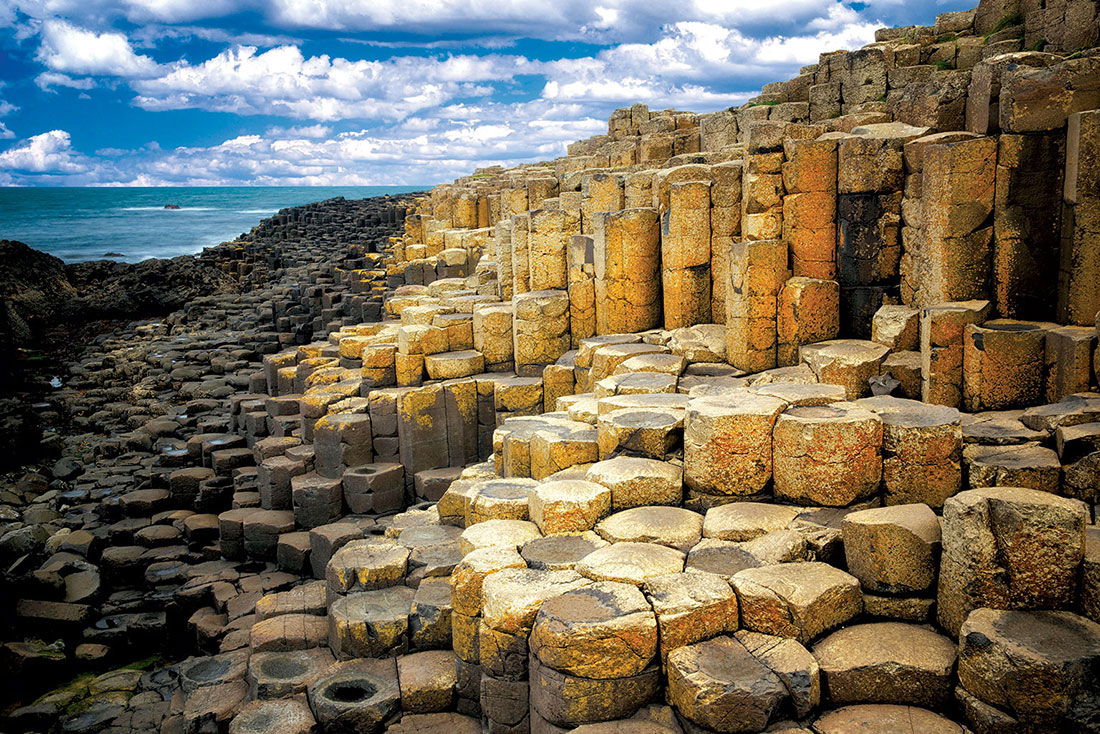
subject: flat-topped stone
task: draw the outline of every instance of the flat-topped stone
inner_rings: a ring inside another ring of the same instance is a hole
[[[575,567],[580,574],[595,581],[617,581],[640,586],[648,578],[683,571],[685,558],[683,553],[673,548],[652,543],[620,542],[594,551],[577,563]]]
[[[697,543],[702,534],[703,516],[686,509],[662,506],[650,506],[629,509],[611,515],[596,525],[595,530],[600,536],[609,542],[627,542],[654,543],[671,547],[685,552]]]
[[[658,634],[657,620],[646,598],[635,585],[604,581],[565,593],[544,603],[536,616],[529,643],[531,652],[537,656],[542,664],[560,672],[588,678],[622,678],[638,674],[647,668],[656,654]]]

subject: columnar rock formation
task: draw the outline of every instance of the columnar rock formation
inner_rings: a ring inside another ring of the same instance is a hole
[[[209,359],[210,369],[234,376],[159,415],[129,417],[154,457],[141,464],[142,485],[120,495],[100,488],[114,525],[39,538],[28,508],[7,545],[29,548],[57,597],[91,571],[163,595],[200,654],[171,667],[179,682],[146,680],[135,697],[91,698],[116,717],[156,716],[166,731],[815,732],[1024,732],[1100,730],[1100,529],[1093,523],[1100,484],[1100,274],[1099,166],[1100,60],[1096,3],[1074,0],[1041,8],[1001,0],[938,17],[935,26],[884,30],[863,50],[831,53],[742,107],[703,115],[634,105],[611,116],[607,135],[575,143],[553,162],[482,170],[416,199],[384,254],[287,270],[300,284],[269,288],[273,320],[259,347]],[[42,595],[17,607],[19,623],[72,618],[78,631],[95,607]],[[62,692],[16,712],[14,720],[38,724],[75,699]],[[234,305],[191,310],[195,326],[223,317],[252,324]],[[164,338],[143,352],[148,362],[167,359]]]

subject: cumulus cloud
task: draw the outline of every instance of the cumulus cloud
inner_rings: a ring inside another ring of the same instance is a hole
[[[52,130],[29,138],[21,144],[0,153],[0,170],[21,171],[33,173],[70,174],[83,172],[85,168],[72,148],[69,132],[62,130]]]
[[[281,46],[262,52],[251,46],[239,46],[227,50],[198,65],[181,64],[159,77],[134,81],[133,86],[139,95],[134,102],[148,110],[195,108],[240,114],[270,114],[322,121],[354,119],[395,120],[460,97],[475,97],[490,94],[494,89],[479,82],[506,80],[532,66],[524,57],[455,55],[443,58],[397,57],[382,61],[354,61],[326,55],[305,57],[297,46]]]
[[[48,20],[42,25],[41,42],[37,55],[38,60],[53,71],[72,74],[101,75],[135,78],[156,75],[160,66],[150,57],[136,54],[124,34],[115,32],[99,33],[79,27],[62,20]]]
[[[15,133],[8,128],[4,123],[0,122],[0,139],[15,139]]]

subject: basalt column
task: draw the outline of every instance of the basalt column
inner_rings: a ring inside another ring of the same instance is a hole
[[[562,210],[541,209],[530,212],[530,231],[528,237],[529,267],[529,278],[531,290],[562,289],[567,288],[567,255],[566,238],[563,233],[564,217]]]
[[[819,139],[788,139],[784,141],[785,161],[783,165],[783,176],[786,193],[783,203],[784,212],[783,238],[790,244],[792,275],[831,281],[836,278],[836,257],[837,153],[838,141],[834,138]]]
[[[787,123],[763,120],[749,123],[742,190],[742,214],[741,227],[742,237],[747,240],[772,240],[782,236],[783,224],[783,197],[784,193],[782,170],[784,133]]]
[[[1050,296],[1050,284],[1056,281],[1058,256],[1065,136],[1059,131],[1050,133],[1002,134],[997,139],[998,145],[994,213],[993,292],[997,312],[1005,318],[1053,319],[1057,303]]]
[[[741,189],[743,173],[743,163],[738,160],[711,166],[712,179],[710,220],[711,224],[710,268],[711,282],[711,322],[724,324],[726,315],[726,297],[729,280],[729,260],[733,243],[741,238]]]
[[[856,135],[841,139],[838,149],[839,159],[837,213],[837,280],[841,287],[841,333],[869,339],[872,316],[880,306],[897,298],[892,285],[897,281],[901,247],[900,234],[902,194],[904,175],[902,145],[924,130],[903,125],[886,124],[856,128]]]
[[[710,255],[711,224],[710,213],[712,184],[708,181],[685,181],[671,185],[669,208],[662,214],[661,231],[661,273],[665,329],[672,329],[710,322],[711,292]]]
[[[1100,309],[1100,169],[1097,162],[1100,157],[1100,109],[1073,114],[1069,117],[1065,174],[1061,261],[1059,284],[1059,315],[1061,320],[1080,325],[1093,324]]]
[[[530,215],[526,214],[513,215],[511,237],[512,292],[514,296],[530,291],[530,256],[529,241]]]
[[[988,295],[992,255],[994,187],[997,153],[997,140],[987,137],[963,137],[963,133],[949,133],[915,140],[906,149],[906,158],[914,174],[919,174],[919,214],[922,231],[911,249],[907,240],[907,261],[902,284],[903,298],[910,306],[923,307],[944,302],[983,298]]]
[[[730,286],[727,296],[726,343],[727,361],[737,368],[752,372],[777,367],[778,349],[777,323],[779,294],[789,277],[787,244],[780,240],[761,240],[735,243],[731,249],[730,270]]]
[[[660,242],[656,208],[635,208],[603,213],[597,216],[593,253],[595,281],[596,333],[601,335],[644,331],[658,326],[661,319]]]

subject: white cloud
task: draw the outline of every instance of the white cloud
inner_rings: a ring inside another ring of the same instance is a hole
[[[561,101],[628,102],[642,100],[653,106],[672,106],[699,111],[706,111],[743,102],[751,95],[744,91],[722,91],[744,87],[760,78],[785,79],[797,74],[799,67],[816,62],[820,53],[841,48],[857,47],[873,40],[875,23],[856,22],[840,26],[836,30],[791,37],[752,38],[734,29],[711,23],[692,21],[672,24],[659,41],[648,44],[622,44],[600,52],[592,58],[561,60],[547,64],[547,80],[543,97]]]
[[[10,130],[4,123],[0,122],[0,139],[15,139],[15,133]]]
[[[48,132],[33,136],[21,144],[0,153],[0,169],[38,173],[79,173],[85,170],[72,148],[69,132],[61,130],[53,130]]]
[[[484,96],[494,91],[479,82],[507,80],[515,73],[534,66],[523,57],[458,55],[443,58],[397,57],[382,61],[354,61],[326,56],[305,57],[297,46],[280,46],[261,53],[256,47],[236,46],[198,65],[180,64],[159,78],[137,80],[132,85],[139,94],[135,101],[141,107],[152,110],[195,108],[243,114],[270,114],[322,121],[349,119],[397,120],[420,110],[435,107],[457,98]]]
[[[53,71],[74,74],[103,75],[136,78],[155,75],[158,71],[158,64],[148,56],[135,54],[126,37],[121,33],[109,32],[99,33],[81,28],[61,20],[49,20],[42,24],[42,39],[37,55],[37,59]]]
[[[55,72],[43,72],[35,77],[35,84],[40,88],[47,91],[51,91],[53,87],[60,86],[85,90],[93,88],[96,85],[94,79],[88,78],[74,78],[67,75]]]
[[[264,134],[269,137],[298,137],[312,139],[316,139],[328,137],[331,133],[331,128],[325,125],[317,124],[306,126],[298,126],[286,128],[280,127],[272,127],[267,129]]]

